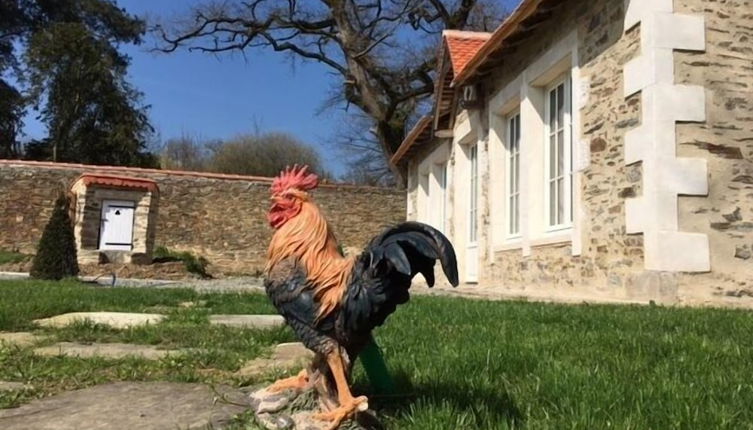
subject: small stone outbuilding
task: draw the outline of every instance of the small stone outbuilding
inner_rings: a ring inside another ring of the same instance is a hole
[[[78,259],[80,264],[107,262],[126,263],[150,263],[154,246],[159,196],[159,189],[156,182],[149,179],[94,173],[85,173],[76,179],[71,188],[71,207],[74,232],[78,250]]]

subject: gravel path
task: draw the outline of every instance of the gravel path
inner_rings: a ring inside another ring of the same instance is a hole
[[[249,277],[237,277],[218,279],[201,280],[199,279],[175,280],[141,279],[116,279],[113,286],[113,279],[109,276],[104,276],[100,277],[81,277],[82,281],[99,284],[104,287],[138,287],[161,288],[190,288],[200,292],[231,292],[254,291],[263,291],[263,282],[261,278],[248,276]],[[8,280],[19,279],[28,279],[28,273],[14,272],[0,272],[0,279]]]
[[[454,289],[440,281],[436,287],[429,289],[423,280],[418,277],[410,290],[412,294],[457,297],[485,300],[513,300],[534,301],[576,304],[585,302],[592,303],[627,304],[645,304],[645,301],[630,299],[607,299],[594,295],[564,291],[558,294],[554,294],[549,290],[538,292],[534,289],[527,291],[515,291],[506,289],[501,286],[480,287],[466,284]],[[114,287],[184,288],[191,288],[200,292],[219,292],[226,293],[255,291],[264,292],[262,278],[249,276],[204,280],[197,279],[191,280],[116,279]],[[84,282],[95,282],[105,287],[113,287],[112,278],[108,277],[95,278],[83,277]],[[20,273],[0,272],[0,279],[20,279],[27,278],[28,274]]]

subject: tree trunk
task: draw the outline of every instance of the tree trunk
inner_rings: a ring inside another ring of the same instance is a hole
[[[403,140],[405,133],[402,129],[398,130],[388,121],[382,121],[377,121],[377,136],[384,152],[388,166],[396,177],[396,182],[405,186],[407,178],[407,172],[391,163],[391,158],[400,146]]]

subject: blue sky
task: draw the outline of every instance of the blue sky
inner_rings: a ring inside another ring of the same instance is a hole
[[[332,85],[336,83],[325,67],[317,64],[297,62],[294,68],[285,56],[269,51],[254,50],[248,52],[245,59],[240,54],[215,56],[183,50],[168,54],[157,54],[148,51],[154,43],[147,38],[147,43],[137,46],[123,46],[123,51],[133,58],[129,71],[130,82],[144,94],[144,102],[151,106],[149,114],[152,123],[164,140],[186,134],[208,139],[225,138],[252,131],[258,126],[263,131],[284,131],[318,147],[327,167],[338,174],[343,172],[342,156],[329,145],[329,139],[344,115],[332,109],[318,113]],[[186,11],[196,0],[177,2],[173,0],[118,0],[118,4],[132,14],[169,17]],[[34,119],[36,113],[30,112],[26,119],[25,133],[32,139],[47,135],[44,126]],[[517,0],[499,0],[508,5],[517,4]]]

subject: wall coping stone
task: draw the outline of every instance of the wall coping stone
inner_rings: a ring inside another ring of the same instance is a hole
[[[191,171],[167,170],[160,169],[102,165],[93,165],[74,163],[65,163],[7,159],[0,159],[0,166],[45,168],[63,170],[81,169],[111,172],[119,172],[136,174],[140,173],[145,174],[159,174],[169,176],[181,176],[225,180],[271,183],[274,178],[270,177]],[[392,191],[393,187],[383,187],[351,184],[345,183],[326,182],[319,184],[319,188],[354,188],[367,190],[384,191]]]

